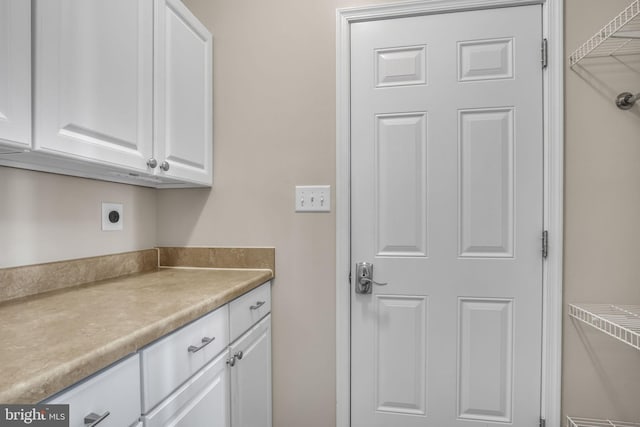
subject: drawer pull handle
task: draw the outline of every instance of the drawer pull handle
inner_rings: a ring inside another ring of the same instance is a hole
[[[255,310],[259,308],[267,302],[263,301],[257,301],[255,305],[250,306],[250,310]]]
[[[234,356],[236,358],[239,360],[241,360],[243,357],[243,351],[239,351],[235,353]]]
[[[97,425],[105,419],[110,415],[110,414],[109,410],[103,414],[99,415],[95,413],[91,413],[87,415],[84,417],[84,421],[85,427],[93,427]]]
[[[192,345],[188,347],[188,352],[193,353],[195,353],[202,349],[209,344],[215,340],[215,337],[212,338],[204,337],[201,339],[202,345],[198,346],[194,346]]]

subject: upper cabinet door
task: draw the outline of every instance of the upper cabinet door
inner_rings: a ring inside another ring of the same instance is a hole
[[[159,165],[158,174],[200,184],[212,185],[212,35],[179,0],[156,0],[155,20],[155,109],[154,113],[155,125],[155,156]]]
[[[0,143],[6,144],[17,147],[29,147],[31,143],[31,2],[23,0],[1,0],[0,5]],[[0,152],[6,151],[0,148]]]
[[[48,152],[133,170],[152,173],[145,165],[152,154],[153,134],[152,114],[153,92],[153,5],[151,0],[34,0],[35,48],[34,87],[35,93],[34,126],[34,148]]]

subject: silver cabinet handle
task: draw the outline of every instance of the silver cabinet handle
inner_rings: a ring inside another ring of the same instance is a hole
[[[157,166],[157,160],[154,158],[150,158],[147,162],[147,166],[153,169]]]
[[[188,352],[192,353],[196,353],[215,340],[215,337],[212,338],[204,337],[201,339],[202,345],[198,346],[194,346],[192,345],[188,347]]]
[[[230,366],[231,367],[235,366],[236,362],[236,360],[241,360],[243,357],[243,352],[241,351],[237,351],[239,352],[234,353],[234,355],[226,360],[226,364]]]
[[[87,415],[84,417],[84,421],[85,427],[93,427],[97,425],[105,419],[110,415],[110,414],[109,410],[103,414],[99,415],[95,413],[91,413]]]
[[[263,301],[257,301],[255,305],[250,306],[250,310],[255,310],[259,308],[267,302]]]
[[[170,169],[170,165],[167,161],[163,161],[160,165],[160,169],[166,172],[167,171]]]

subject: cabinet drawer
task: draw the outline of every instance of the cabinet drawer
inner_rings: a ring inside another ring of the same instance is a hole
[[[229,343],[228,326],[228,307],[225,305],[152,344],[141,351],[142,381],[142,409],[145,414],[227,347]],[[211,338],[209,343],[204,341]]]
[[[145,427],[164,427],[168,425],[178,427],[225,427],[229,425],[229,391],[228,379],[229,375],[226,362],[229,351],[225,351],[192,377],[167,398],[163,401],[148,414],[143,417]]]
[[[138,354],[129,358],[66,390],[46,401],[46,403],[57,404],[69,404],[70,418],[69,427],[85,427],[84,417],[93,414],[102,415],[109,414],[99,423],[100,427],[115,427],[132,426],[140,417],[140,364]]]
[[[230,342],[236,339],[266,315],[271,312],[271,283],[267,282],[246,294],[236,299],[229,304],[230,308]]]

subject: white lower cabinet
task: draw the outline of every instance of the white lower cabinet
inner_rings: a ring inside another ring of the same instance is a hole
[[[186,427],[229,427],[229,410],[228,397],[229,375],[226,363],[228,355],[227,349],[215,359],[192,377],[177,390],[149,413],[143,417],[145,427],[161,427],[165,426]]]
[[[141,350],[142,378],[142,417],[145,427],[272,427],[270,281],[252,291]],[[229,334],[238,339],[229,344]]]
[[[270,284],[268,283],[260,286],[230,302],[229,307],[229,319],[230,341],[233,342],[269,313],[271,312]]]
[[[170,334],[156,341],[140,351],[141,357],[142,385],[142,407],[143,413],[147,413],[178,388],[227,348],[229,344],[228,333],[228,306],[225,305]]]
[[[269,313],[265,318],[247,332],[230,346],[230,360],[233,365],[230,369],[231,415],[231,427],[272,427],[271,351],[271,317]]]
[[[135,354],[76,385],[47,400],[46,403],[55,404],[69,404],[69,427],[85,427],[89,425],[100,425],[100,427],[126,427],[138,424],[141,412],[140,399],[140,367],[139,356]]]
[[[271,354],[271,283],[267,282],[248,293],[152,343],[134,355],[63,391],[43,403],[70,404],[70,427],[84,427],[93,425],[108,427],[272,427]],[[235,340],[229,344],[230,332]]]

